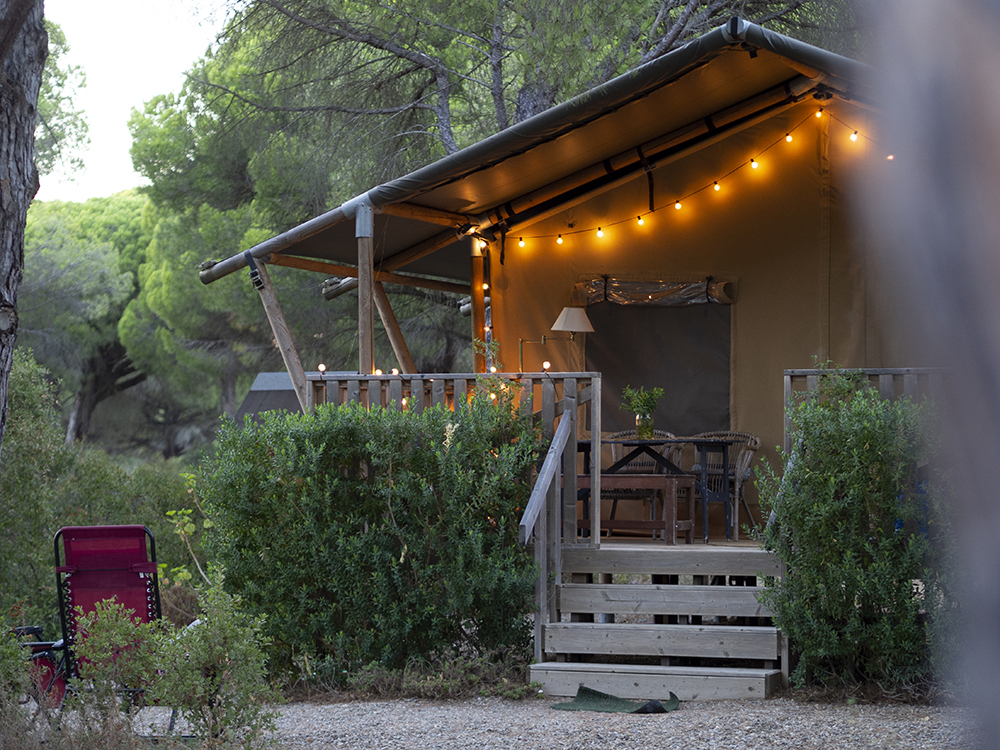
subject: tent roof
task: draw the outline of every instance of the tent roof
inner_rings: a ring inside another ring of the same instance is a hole
[[[727,127],[738,127],[809,96],[833,96],[865,102],[871,88],[870,68],[862,64],[735,18],[727,24],[674,51],[557,106],[409,174],[376,187],[330,211],[250,249],[255,258],[277,253],[357,265],[354,215],[360,205],[375,207],[375,256],[377,268],[469,281],[468,244],[454,242],[464,230],[495,238],[502,224],[524,226],[553,214],[561,202],[621,179],[630,179],[669,160],[672,154],[723,136]],[[248,265],[242,253],[201,271],[205,284]]]

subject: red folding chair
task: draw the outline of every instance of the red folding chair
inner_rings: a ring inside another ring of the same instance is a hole
[[[50,707],[61,706],[67,690],[69,678],[77,676],[77,666],[73,649],[78,637],[77,626],[78,606],[85,614],[95,610],[97,603],[114,598],[128,610],[133,610],[136,622],[149,622],[161,617],[154,538],[149,529],[141,525],[115,526],[63,527],[53,538],[62,640],[51,642],[40,640],[28,642],[35,681],[44,702]],[[41,637],[41,627],[18,628],[19,635]]]

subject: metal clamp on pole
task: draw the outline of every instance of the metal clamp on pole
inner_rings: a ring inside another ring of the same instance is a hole
[[[264,283],[261,277],[254,258],[248,249],[244,252],[244,256],[247,261],[249,268],[249,277],[254,287],[258,292],[264,288]]]

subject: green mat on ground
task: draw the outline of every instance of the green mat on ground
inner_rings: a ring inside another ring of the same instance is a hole
[[[613,695],[597,691],[581,685],[578,689],[577,695],[571,702],[555,704],[550,707],[559,710],[629,713],[663,713],[672,711],[678,708],[680,701],[674,693],[669,692],[669,699],[661,701],[653,700],[647,702],[624,699]]]

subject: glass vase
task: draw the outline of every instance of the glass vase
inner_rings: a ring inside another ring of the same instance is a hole
[[[652,413],[646,414],[636,414],[636,438],[642,440],[649,440],[653,439],[653,434],[654,426]]]

